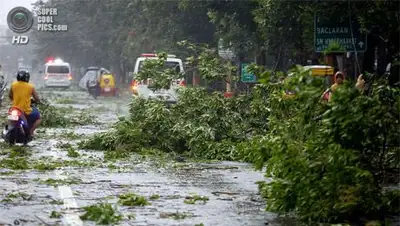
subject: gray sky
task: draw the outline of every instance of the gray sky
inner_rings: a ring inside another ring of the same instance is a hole
[[[36,2],[36,0],[0,0],[0,25],[7,25],[7,15],[10,10],[15,7],[22,6],[27,8],[29,9],[33,8],[31,6],[32,3]]]

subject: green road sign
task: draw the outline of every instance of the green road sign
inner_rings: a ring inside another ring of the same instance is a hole
[[[249,74],[251,73],[247,72],[247,66],[250,64],[246,63],[242,63],[241,66],[241,81],[245,83],[254,83],[258,80],[256,80],[256,76],[253,74]]]
[[[343,22],[335,22],[334,20],[324,21],[317,17],[316,16],[314,22],[315,26],[314,33],[315,52],[322,52],[327,49],[330,42],[336,42],[340,44],[346,50],[342,51],[334,51],[337,52],[365,52],[367,48],[367,35],[362,33],[360,29],[360,25],[356,22],[352,22],[352,26],[350,26],[350,21],[346,20]]]

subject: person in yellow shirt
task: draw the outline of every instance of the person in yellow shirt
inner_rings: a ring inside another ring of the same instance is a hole
[[[342,72],[338,71],[335,75],[335,83],[323,93],[322,98],[323,99],[327,101],[330,101],[332,96],[332,93],[335,92],[340,85],[343,84],[344,80],[344,74]]]
[[[344,74],[341,72],[337,72],[335,75],[335,82],[331,87],[331,89],[334,93],[338,87],[342,84],[343,84],[344,80]]]
[[[10,89],[9,96],[12,101],[12,106],[21,109],[25,113],[28,124],[30,128],[30,139],[32,139],[34,132],[41,122],[41,116],[37,108],[33,108],[31,105],[31,100],[32,96],[36,103],[40,103],[39,97],[35,89],[34,85],[29,83],[30,75],[28,71],[24,70],[19,70],[17,73],[17,81],[13,82]]]

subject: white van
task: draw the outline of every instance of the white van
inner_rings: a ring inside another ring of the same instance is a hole
[[[62,87],[66,88],[70,87],[72,78],[71,69],[71,68],[70,64],[61,60],[54,60],[56,61],[51,61],[45,64],[44,75],[44,79],[45,87]]]
[[[141,57],[137,58],[134,69],[133,76],[133,80],[131,86],[133,92],[134,90],[134,95],[138,95],[147,98],[161,98],[165,100],[173,101],[177,101],[177,97],[176,88],[181,86],[185,86],[185,82],[184,79],[178,79],[173,81],[169,90],[158,90],[154,92],[148,88],[148,85],[151,84],[151,78],[146,81],[139,81],[135,80],[135,76],[140,70],[144,63],[148,59],[158,59],[157,54],[141,54]],[[174,69],[179,71],[179,73],[184,73],[184,69],[182,60],[178,58],[174,55],[168,55],[165,63],[165,67],[168,68]]]

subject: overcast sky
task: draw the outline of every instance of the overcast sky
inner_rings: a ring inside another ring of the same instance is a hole
[[[31,4],[37,1],[35,0],[0,0],[0,25],[7,25],[7,15],[10,10],[15,7],[21,6],[25,7],[29,9],[33,9],[32,8]]]

